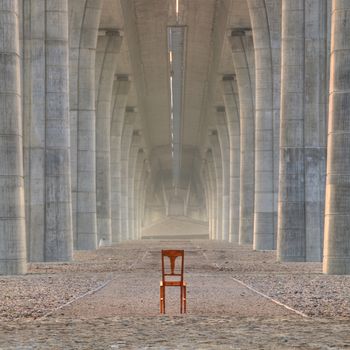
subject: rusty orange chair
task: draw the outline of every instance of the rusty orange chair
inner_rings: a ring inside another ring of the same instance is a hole
[[[184,250],[162,250],[162,281],[160,281],[160,313],[165,315],[165,291],[166,287],[180,287],[180,313],[186,313],[186,284],[184,281]],[[176,263],[176,259],[181,258],[180,267],[178,270]],[[167,266],[166,262],[170,262],[170,268]],[[169,260],[165,261],[166,256]]]

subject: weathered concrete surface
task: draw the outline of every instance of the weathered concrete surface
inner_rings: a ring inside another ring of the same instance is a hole
[[[350,134],[349,114],[350,110],[350,83],[349,76],[350,44],[349,40],[350,30],[349,16],[350,12],[350,2],[334,0],[332,10],[331,59],[330,103],[328,140],[327,179],[326,194],[325,227],[324,272],[328,274],[350,274],[350,252],[349,248],[350,240],[349,232],[350,214],[349,206],[350,188],[349,180],[350,170],[349,150]]]
[[[24,76],[23,80],[26,112],[24,116],[25,125],[24,132],[26,138],[24,163],[26,171],[26,208],[28,261],[64,261],[71,260],[72,256],[71,170],[70,165],[70,135],[68,82],[69,78],[68,59],[68,4],[65,0],[52,7],[43,8],[42,1],[32,0],[26,3],[23,9],[25,29],[24,34],[25,55]]]
[[[2,31],[0,42],[0,100],[2,108],[0,110],[0,127],[1,131],[0,138],[0,221],[0,274],[22,274],[26,272],[26,249],[25,226],[24,191],[23,168],[22,137],[21,102],[20,77],[19,27],[18,10],[18,0],[10,1],[0,0],[0,27]]]
[[[82,0],[80,1],[69,1],[70,25],[70,58],[69,62],[70,74],[70,104],[71,138],[72,198],[73,227],[74,233],[74,249],[95,249],[97,245],[96,200],[96,125],[95,102],[95,62],[97,38],[101,12],[102,0]]]
[[[296,3],[292,1],[282,1],[282,76],[281,107],[281,139],[279,194],[279,207],[278,258],[283,261],[320,261],[322,257],[324,185],[325,147],[327,82],[325,77],[326,67],[326,25],[327,1],[322,1],[311,0],[306,3]]]
[[[305,49],[304,45],[305,11],[305,5],[302,1],[284,0],[282,4],[282,38],[281,111],[281,142],[279,187],[278,240],[277,254],[280,261],[305,261],[305,195],[304,182],[305,178],[304,151],[304,61]]]
[[[97,226],[97,238],[99,243],[101,240],[106,244],[110,244],[112,239],[111,218],[111,178],[110,165],[111,161],[110,154],[111,147],[110,143],[111,131],[111,107],[114,78],[117,64],[117,58],[122,41],[119,31],[108,30],[105,34],[98,37],[96,56],[96,64],[95,81],[97,94],[96,95],[96,204]]]
[[[238,29],[232,31],[229,38],[232,49],[232,55],[236,76],[239,96],[240,116],[240,165],[240,211],[239,234],[239,242],[242,244],[248,244],[253,243],[254,204],[254,196],[255,170],[254,162],[255,156],[254,117],[255,113],[254,104],[254,90],[255,88],[253,75],[255,70],[251,63],[254,58],[252,50],[253,44],[251,36],[246,36],[245,29]]]
[[[239,242],[239,226],[240,204],[240,132],[239,109],[238,95],[234,88],[235,80],[235,76],[227,76],[223,78],[222,83],[223,97],[225,106],[227,125],[229,135],[230,149],[230,158],[229,162],[230,166],[230,194],[229,192],[230,210],[229,237],[230,242]]]

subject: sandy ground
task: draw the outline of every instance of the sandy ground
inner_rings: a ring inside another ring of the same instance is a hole
[[[253,252],[249,246],[239,247],[233,244],[203,240],[147,240],[120,244],[115,247],[102,248],[95,252],[78,252],[73,264],[30,264],[30,275],[19,277],[0,277],[0,349],[227,349],[341,349],[350,348],[350,278],[346,276],[324,276],[321,272],[321,264],[285,264],[275,263],[275,252]],[[167,293],[167,315],[159,316],[160,249],[185,249],[186,280],[188,284],[188,314],[179,315],[179,294],[175,288]],[[303,317],[247,288],[237,281],[242,282],[282,303],[310,316]]]

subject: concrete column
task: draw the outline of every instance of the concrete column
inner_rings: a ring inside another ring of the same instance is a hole
[[[150,177],[148,169],[147,161],[145,159],[141,180],[141,184],[139,208],[139,218],[138,222],[139,228],[139,239],[142,239],[142,230],[144,226],[145,207],[146,195],[148,187],[149,179]]]
[[[134,190],[135,189],[134,184],[135,178],[135,174],[137,162],[137,157],[139,149],[140,137],[139,135],[134,133],[132,140],[132,144],[130,150],[128,162],[128,218],[129,222],[128,224],[129,230],[128,235],[128,239],[131,240],[135,239],[135,225],[134,227],[135,213]]]
[[[350,234],[349,230],[350,222],[350,207],[349,203],[350,193],[350,159],[349,155],[350,129],[349,117],[350,109],[350,81],[348,76],[350,56],[350,23],[349,19],[350,13],[350,1],[333,0],[332,11],[331,49],[330,96],[329,124],[328,137],[327,178],[326,192],[324,256],[323,269],[326,274],[350,274]]]
[[[280,178],[278,230],[278,261],[305,261],[305,192],[304,183],[305,179],[304,150],[304,38],[305,23],[304,1],[282,0],[282,74],[281,79],[282,83],[281,90],[281,127]]]
[[[326,16],[327,6],[326,1],[309,0],[305,2],[301,1],[283,0],[282,5],[282,71],[281,102],[280,161],[278,229],[277,256],[280,261],[320,261],[321,257],[324,179],[325,147],[325,127],[327,83],[325,76],[326,71]]]
[[[240,217],[239,240],[239,244],[249,244],[253,242],[253,225],[254,203],[254,188],[255,168],[254,164],[255,160],[255,143],[254,130],[255,126],[254,119],[254,88],[253,71],[251,65],[251,58],[249,54],[252,49],[252,38],[246,35],[245,30],[233,30],[229,38],[231,45],[239,95],[240,113],[240,148],[241,152],[240,183]]]
[[[121,46],[122,40],[119,31],[108,30],[104,35],[99,36],[97,45],[95,81],[97,94],[96,95],[96,195],[97,201],[96,205],[97,215],[97,225],[98,241],[102,244],[110,244],[112,240],[111,217],[111,189],[110,154],[111,146],[110,142],[111,132],[111,109],[113,86],[118,54]]]
[[[278,179],[279,141],[280,88],[280,0],[267,1],[263,0],[248,0],[249,11],[252,27],[254,44],[256,81],[255,98],[256,102],[255,131],[255,197],[254,220],[254,232],[253,247],[257,250],[268,250],[275,249],[275,233],[277,213]]]
[[[112,244],[121,241],[121,219],[120,215],[121,199],[121,141],[125,115],[127,99],[130,88],[131,82],[129,81],[127,76],[117,76],[114,82],[112,108],[111,135],[111,198],[112,232]]]
[[[33,261],[66,261],[72,259],[72,217],[71,186],[70,151],[70,139],[68,81],[68,5],[67,1],[62,1],[53,6],[38,0],[27,1],[25,8],[25,24],[30,23],[29,32],[25,32],[26,60],[27,64],[24,68],[24,91],[27,102],[25,106],[26,140],[26,159],[25,164],[27,175],[26,188],[28,260]]]
[[[124,124],[121,143],[121,185],[120,189],[121,197],[120,209],[121,231],[121,239],[125,240],[129,239],[129,222],[128,191],[128,168],[130,151],[132,140],[133,130],[133,126],[135,119],[135,113],[130,113],[130,112],[126,114]]]
[[[95,62],[97,39],[101,10],[102,0],[83,0],[81,1],[69,1],[70,15],[70,25],[69,29],[70,35],[70,110],[71,132],[71,152],[73,216],[74,246],[77,250],[95,249],[97,245],[96,202],[96,132],[95,95]]]
[[[0,211],[0,275],[17,274],[26,273],[26,249],[25,226],[24,191],[23,172],[22,133],[21,107],[20,68],[18,4],[17,0],[8,1],[0,0],[0,26],[2,34],[0,52],[0,97],[1,101],[0,122],[1,133],[0,138]]]
[[[142,232],[143,228],[145,225],[145,220],[146,204],[147,192],[149,188],[150,184],[151,175],[150,174],[149,165],[146,161],[144,170],[145,176],[143,176],[142,187],[142,194],[140,206],[141,207],[140,212],[140,230],[141,234],[140,238],[142,238]]]
[[[230,213],[229,236],[229,242],[239,242],[239,230],[240,200],[240,131],[239,108],[238,93],[237,95],[234,86],[235,83],[234,76],[225,76],[222,81],[222,89],[225,106],[227,125],[229,135],[230,149],[230,197]]]
[[[216,223],[216,240],[223,240],[223,224],[222,226],[223,220],[223,170],[221,158],[221,152],[218,137],[216,129],[210,136],[210,142],[212,149],[212,155],[215,175],[217,192],[216,190],[217,197],[216,201],[217,207],[216,218],[217,216]]]
[[[145,153],[143,149],[139,149],[137,156],[137,163],[135,171],[134,184],[134,206],[135,210],[134,221],[134,239],[140,239],[140,214],[141,209],[140,204],[141,200],[142,182],[142,178],[144,175],[144,169],[145,165],[144,163],[145,157]]]
[[[217,188],[215,172],[213,160],[212,152],[211,150],[207,152],[207,160],[208,176],[211,184],[212,192],[211,196],[212,206],[212,221],[211,225],[212,229],[211,234],[211,239],[216,239],[217,235],[217,217],[218,219],[217,212],[218,211],[217,204]]]
[[[201,168],[204,186],[205,192],[206,204],[208,220],[208,228],[209,238],[211,238],[212,232],[212,205],[211,188],[210,181],[208,176],[207,165],[205,161],[203,161],[202,168]]]
[[[305,8],[305,103],[304,137],[305,157],[305,202],[306,261],[322,261],[323,255],[324,225],[325,190],[326,166],[327,119],[329,92],[327,70],[327,0],[307,0]]]
[[[45,130],[45,234],[44,257],[45,261],[64,261],[71,260],[73,245],[71,206],[70,135],[69,113],[68,62],[68,0],[61,0],[52,6],[46,5],[45,48],[46,73]],[[37,85],[37,92],[41,91]]]
[[[217,127],[219,144],[220,148],[222,168],[222,186],[223,190],[222,203],[222,209],[223,213],[222,218],[223,222],[222,223],[222,239],[229,241],[229,227],[230,209],[229,205],[230,185],[230,149],[229,140],[226,121],[225,110],[223,107],[217,109]]]

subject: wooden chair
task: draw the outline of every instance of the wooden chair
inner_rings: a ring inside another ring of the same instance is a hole
[[[160,313],[165,315],[165,291],[166,287],[180,287],[180,313],[186,313],[186,284],[184,281],[184,250],[162,250],[162,281],[160,281]],[[176,260],[179,256],[181,258],[180,271],[178,272],[176,268]],[[166,265],[165,258],[168,257],[170,264],[170,268],[166,269]],[[167,278],[176,278],[180,280],[167,280]]]

